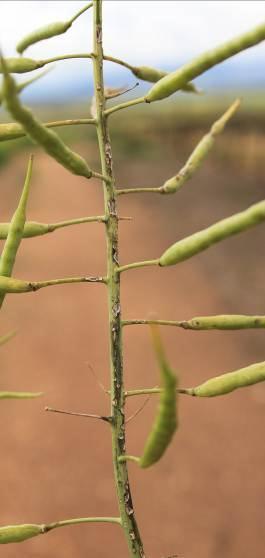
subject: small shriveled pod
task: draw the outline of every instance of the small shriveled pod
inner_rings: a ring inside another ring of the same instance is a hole
[[[71,27],[73,23],[76,19],[94,4],[90,3],[82,9],[69,20],[64,22],[56,22],[45,26],[32,32],[21,40],[18,42],[16,49],[19,54],[21,54],[30,46],[36,43],[64,33]]]
[[[177,377],[170,367],[166,357],[157,326],[152,326],[153,341],[160,370],[162,389],[160,396],[159,407],[157,415],[152,429],[149,435],[144,448],[143,453],[139,460],[139,465],[143,468],[147,468],[156,462],[162,457],[170,443],[178,425],[177,410],[177,393],[176,391],[178,383]]]
[[[164,193],[173,193],[180,189],[194,174],[201,165],[214,145],[217,134],[218,135],[222,132],[229,119],[234,115],[240,104],[240,100],[238,98],[212,126],[208,134],[204,135],[190,156],[185,164],[175,177],[174,176],[166,181],[160,189]]]
[[[227,394],[237,389],[265,381],[265,362],[260,362],[241,369],[212,378],[205,382],[193,388],[184,389],[184,393],[189,395],[201,397],[213,397]]]
[[[175,243],[163,253],[159,260],[159,266],[165,266],[174,265],[189,258],[202,251],[208,248],[212,245],[240,232],[248,229],[264,221],[265,219],[265,200],[251,206],[244,211],[240,212],[220,221],[209,227],[191,235]]]
[[[16,89],[16,85],[15,81],[8,72],[3,57],[2,60],[2,65],[4,72],[4,77],[3,90],[5,105],[7,109],[17,122],[21,124],[26,132],[32,140],[42,146],[45,151],[64,167],[74,174],[89,178],[93,176],[99,176],[90,169],[84,159],[79,155],[67,147],[64,143],[53,131],[48,129],[40,122],[36,119],[28,108],[24,107],[19,98]]]
[[[34,537],[41,534],[45,533],[45,525],[29,524],[25,524],[21,525],[12,525],[0,527],[0,544],[18,543]]]
[[[145,97],[145,102],[151,102],[163,99],[182,89],[189,81],[202,74],[207,70],[229,58],[246,49],[256,45],[265,39],[265,22],[254,29],[211,50],[204,53],[190,62],[186,64],[174,72],[170,73],[157,82],[150,90]]]

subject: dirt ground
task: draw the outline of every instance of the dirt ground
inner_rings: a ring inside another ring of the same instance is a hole
[[[117,514],[111,459],[111,440],[107,425],[96,421],[43,412],[45,405],[94,413],[108,413],[109,403],[90,370],[108,387],[108,366],[106,293],[103,285],[82,284],[49,288],[33,294],[8,296],[1,312],[1,335],[16,327],[18,336],[1,348],[1,389],[44,391],[43,399],[28,402],[6,401],[1,402],[0,523],[46,522],[73,517]],[[159,558],[177,555],[182,558],[264,558],[265,447],[264,443],[265,385],[259,385],[227,396],[211,400],[181,399],[179,431],[165,457],[150,470],[139,470],[135,464],[128,465],[135,508],[148,558]],[[151,312],[164,319],[187,319],[193,316],[220,313],[264,313],[263,272],[264,230],[262,226],[229,240],[178,266],[163,270],[150,268],[130,271],[122,276],[122,310],[124,318],[148,317]],[[131,215],[133,220],[120,222],[121,245],[120,262],[155,258],[176,239],[243,208],[261,198],[262,175],[253,173],[250,162],[242,154],[234,162],[211,160],[191,183],[175,197],[127,196],[120,200],[120,215]],[[163,336],[172,365],[180,372],[182,386],[194,385],[207,377],[264,359],[264,331],[222,332],[192,332],[164,327]],[[104,229],[101,224],[88,224],[62,230],[40,238],[25,240],[17,258],[14,276],[34,280],[67,276],[105,273],[105,252]],[[43,154],[36,155],[28,219],[46,222],[102,213],[102,192],[99,183],[73,177]],[[1,557],[8,558],[126,558],[127,552],[122,532],[114,525],[84,525],[55,531],[22,544],[1,547]],[[156,385],[158,372],[152,352],[149,330],[144,326],[126,328],[124,333],[126,386],[132,388]],[[154,185],[173,174],[177,159],[171,148],[167,154],[169,172],[165,170],[165,145],[160,156],[145,162],[121,161],[117,170],[118,185]],[[1,170],[1,220],[8,220],[23,180],[27,156],[23,152]],[[128,427],[127,447],[130,453],[140,455],[158,404],[155,396]],[[142,400],[134,398],[128,404],[127,415],[135,411]]]

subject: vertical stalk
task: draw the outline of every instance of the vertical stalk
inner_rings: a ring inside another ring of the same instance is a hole
[[[104,114],[105,104],[103,70],[102,25],[102,0],[93,0],[94,24],[93,57],[94,80],[97,116],[97,134],[101,160],[102,174],[109,177],[109,182],[103,182],[104,192],[105,214],[107,218],[106,226],[107,256],[109,324],[110,352],[111,391],[112,443],[113,463],[116,489],[122,525],[131,557],[138,558],[144,558],[144,553],[140,535],[135,518],[131,495],[126,461],[119,462],[119,457],[125,454],[125,419],[124,410],[125,402],[123,373],[122,332],[120,296],[120,274],[116,271],[119,265],[118,256],[118,225],[117,202],[112,164],[112,153],[109,135],[107,118]]]

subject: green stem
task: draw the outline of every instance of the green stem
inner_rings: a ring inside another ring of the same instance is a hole
[[[138,188],[118,189],[116,191],[117,195],[121,195],[132,194],[137,193],[135,194],[142,193],[150,193],[163,194],[165,193],[162,189],[161,187],[155,187],[151,188],[145,187],[140,187]]]
[[[23,128],[20,124],[16,123],[9,123],[5,124],[0,124],[0,142],[10,140],[18,139],[26,136],[27,135]],[[43,123],[46,128],[54,128],[66,126],[79,125],[95,125],[96,123],[95,119],[91,118],[92,119],[70,119],[58,121],[54,121]]]
[[[104,277],[87,277],[81,276],[83,277],[73,277],[58,279],[42,281],[34,282],[29,282],[29,291],[36,291],[42,288],[63,284],[67,284],[87,282],[96,283],[107,283],[107,279]]]
[[[44,394],[41,392],[16,392],[4,391],[0,391],[0,400],[5,399],[30,399],[39,397]]]
[[[103,183],[104,192],[105,214],[108,218],[106,226],[108,285],[109,331],[110,353],[111,388],[112,443],[112,451],[116,492],[120,511],[121,521],[131,558],[144,558],[144,553],[140,535],[134,513],[126,463],[120,463],[119,458],[125,454],[125,416],[124,407],[125,403],[124,390],[121,317],[120,290],[120,275],[117,270],[119,250],[117,202],[115,190],[115,184],[112,166],[112,154],[105,108],[103,69],[102,24],[102,0],[94,0],[94,52],[93,61],[95,93],[97,117],[97,131],[102,170],[103,175],[107,175],[111,178],[108,183]]]
[[[118,267],[117,270],[118,273],[121,273],[128,270],[133,269],[149,266],[159,265],[159,259],[156,259],[152,260],[148,260],[139,262],[135,262],[130,264],[127,264],[123,266]]]
[[[44,66],[44,65],[59,61],[67,60],[72,59],[89,59],[93,58],[93,55],[91,53],[85,54],[87,53],[79,53],[77,54],[68,54],[54,57],[38,61],[41,65],[40,67]]]
[[[163,389],[164,388],[145,388],[141,389],[138,389],[125,391],[125,397],[137,396],[142,395],[156,395],[162,393]],[[178,388],[175,393],[182,394],[189,394],[187,390],[183,388]]]
[[[53,224],[49,224],[49,232],[52,232],[58,229],[69,226],[78,224],[94,222],[98,222],[102,223],[106,222],[106,217],[104,216],[93,216],[89,217],[86,217],[58,222]]]
[[[126,108],[140,104],[145,102],[145,97],[140,97],[127,102],[116,105],[106,110],[105,109],[104,115],[107,116],[108,116],[113,113],[123,109]]]
[[[135,319],[131,320],[123,320],[122,323],[123,326],[132,325],[147,325],[156,324],[160,325],[173,326],[182,327],[182,322],[180,321],[163,320],[153,319]]]
[[[133,325],[145,325],[154,324],[180,327],[187,330],[199,331],[204,330],[230,330],[253,329],[265,328],[265,316],[259,315],[250,316],[244,315],[227,315],[223,315],[196,317],[189,320],[174,320],[144,319],[122,320],[122,326]]]
[[[88,517],[86,518],[79,518],[64,520],[47,524],[44,527],[44,532],[48,532],[48,531],[62,527],[73,525],[76,525],[84,523],[106,523],[121,524],[121,522],[120,518],[116,517]]]
[[[132,461],[138,463],[139,463],[140,458],[132,455],[124,455],[119,458],[120,463],[121,462]]]

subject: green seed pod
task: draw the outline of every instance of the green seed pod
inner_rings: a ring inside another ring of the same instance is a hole
[[[173,265],[185,260],[202,251],[214,244],[224,239],[254,226],[265,220],[265,201],[262,201],[237,214],[222,220],[203,230],[189,236],[177,242],[164,252],[159,261],[159,266],[166,266]]]
[[[39,392],[38,393],[30,392],[16,392],[4,391],[0,391],[0,399],[30,399],[39,397],[43,394]]]
[[[76,153],[70,150],[58,136],[53,131],[48,129],[34,117],[30,110],[23,106],[19,99],[16,89],[16,85],[14,80],[7,71],[4,60],[2,58],[2,66],[4,70],[4,78],[3,91],[5,103],[7,109],[17,122],[21,124],[30,138],[43,147],[43,149],[63,166],[74,174],[89,178],[93,177],[93,173],[83,158]]]
[[[52,24],[47,25],[41,28],[34,31],[22,39],[17,45],[16,49],[19,54],[21,54],[30,46],[36,43],[64,33],[71,27],[73,22],[86,10],[91,7],[91,3],[90,3],[80,11],[71,19],[65,22],[56,22]]]
[[[23,232],[23,238],[29,238],[37,236],[40,236],[48,233],[51,232],[50,225],[41,223],[28,221],[25,224]],[[7,238],[10,225],[9,223],[0,223],[0,239],[5,239]]]
[[[27,524],[23,525],[12,525],[8,526],[0,527],[0,544],[19,543],[36,536],[45,533],[45,525]]]
[[[216,136],[222,132],[229,119],[234,115],[240,104],[240,100],[238,98],[228,109],[212,126],[208,134],[203,137],[190,156],[185,164],[177,175],[167,180],[161,188],[164,193],[173,193],[180,189],[194,174],[201,165],[214,145]]]
[[[130,68],[132,72],[137,78],[142,80],[145,81],[155,83],[167,75],[168,75],[168,72],[167,72],[150,67],[146,66],[142,66],[138,67],[132,66]],[[196,86],[192,83],[188,83],[183,86],[182,90],[186,92],[196,93],[200,92],[199,91]]]
[[[253,316],[237,315],[217,315],[215,316],[195,317],[190,320],[181,322],[181,326],[185,329],[198,330],[210,330],[214,329],[221,330],[233,330],[255,328],[265,328],[265,316],[257,315]]]
[[[151,102],[163,99],[180,90],[191,80],[205,72],[207,70],[229,58],[240,52],[257,44],[265,39],[265,25],[264,23],[249,32],[248,32],[201,55],[177,70],[167,75],[157,82],[149,91],[145,98],[146,102]]]
[[[5,59],[5,61],[6,67],[8,72],[13,73],[24,73],[33,71],[40,68],[44,66],[45,62],[45,61],[40,60],[40,61],[29,58],[19,57],[21,58],[9,58]],[[0,63],[0,73],[4,73],[4,70],[2,60]]]
[[[153,326],[152,329],[154,345],[160,369],[161,380],[163,389],[160,395],[159,407],[157,416],[151,432],[146,442],[142,456],[139,460],[139,465],[143,468],[147,468],[159,460],[165,452],[178,426],[177,413],[177,396],[176,398],[177,379],[170,367],[167,361],[159,334],[158,329]]]
[[[25,134],[23,130],[20,125],[14,124],[0,124],[0,141],[4,141],[7,139],[14,139],[17,137],[23,137]],[[36,81],[48,73],[51,70],[44,70],[44,71],[40,73],[32,78],[23,82],[16,84],[16,89],[18,93],[20,92],[29,85]],[[17,127],[22,133],[16,136],[15,133],[14,127]],[[1,88],[0,90],[0,105],[2,104],[3,98],[3,94]],[[11,130],[13,126],[13,132],[12,134]]]
[[[17,252],[21,241],[23,237],[23,232],[26,219],[26,209],[32,172],[33,156],[31,156],[29,162],[25,181],[21,197],[17,208],[13,216],[9,226],[7,238],[0,259],[0,276],[10,277],[13,269]]]
[[[210,379],[197,387],[185,390],[188,394],[200,397],[212,397],[227,394],[237,389],[265,381],[265,362],[261,362],[249,366],[245,368],[218,376]]]

